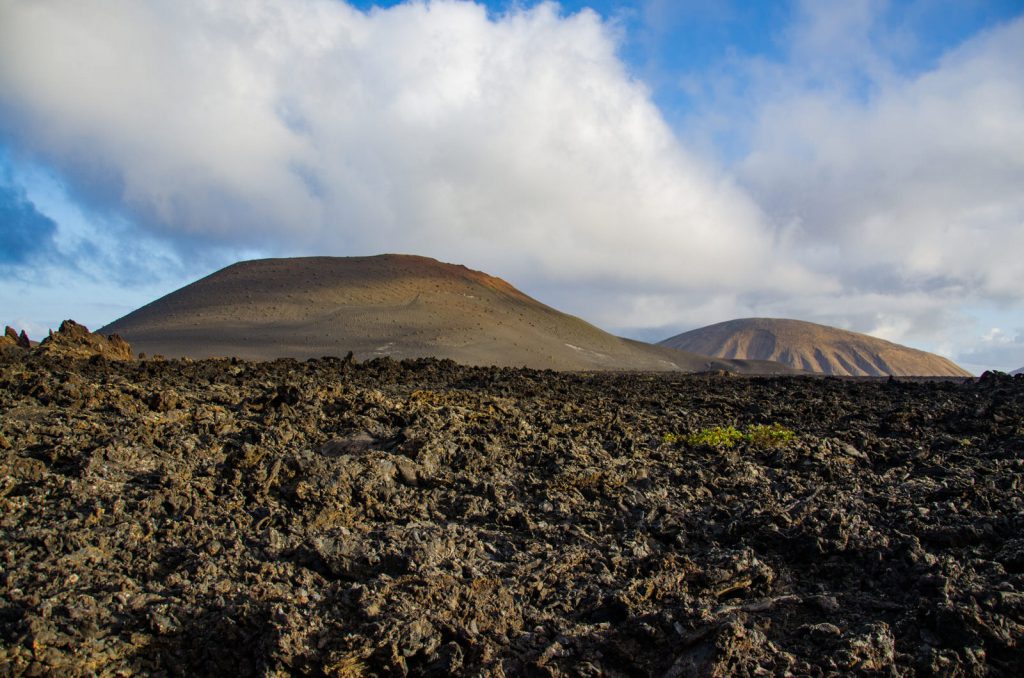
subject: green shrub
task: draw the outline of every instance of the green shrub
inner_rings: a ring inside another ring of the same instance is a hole
[[[693,447],[707,447],[721,449],[730,449],[741,443],[747,443],[754,447],[763,448],[779,447],[793,441],[796,437],[796,433],[776,423],[769,425],[754,425],[748,426],[742,431],[733,426],[718,426],[705,428],[697,432],[685,435],[681,434],[667,433],[662,437],[663,442],[669,444],[683,443]]]
[[[719,426],[703,429],[696,433],[686,436],[685,441],[688,445],[697,447],[701,446],[724,449],[731,449],[744,440],[744,434],[733,426],[724,427]]]
[[[796,436],[795,432],[776,423],[769,425],[756,425],[748,426],[746,430],[746,440],[752,445],[756,447],[767,448],[778,447],[786,444],[794,440]]]

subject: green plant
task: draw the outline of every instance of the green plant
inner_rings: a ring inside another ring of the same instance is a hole
[[[693,447],[708,447],[720,449],[730,449],[741,443],[747,443],[754,447],[763,448],[779,447],[793,441],[796,437],[796,433],[776,423],[768,425],[749,425],[742,431],[733,426],[718,426],[705,428],[695,433],[685,434],[665,433],[662,438],[663,442],[669,444],[683,443]]]
[[[696,433],[691,434],[685,438],[685,442],[691,446],[700,446],[724,449],[731,449],[744,440],[744,434],[732,425],[725,427],[718,426],[704,429]]]
[[[748,426],[746,430],[746,440],[755,447],[766,448],[778,447],[786,444],[794,440],[796,436],[795,432],[782,426],[777,423],[767,425],[756,425]]]

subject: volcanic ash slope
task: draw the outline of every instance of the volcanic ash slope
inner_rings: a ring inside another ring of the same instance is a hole
[[[354,353],[359,360],[389,355],[394,358],[435,357],[472,365],[522,366],[568,370],[614,370],[697,371],[716,369],[744,372],[779,372],[784,368],[768,363],[720,360],[619,338],[534,300],[502,280],[468,268],[418,256],[384,255],[369,257],[323,257],[255,260],[234,264],[139,309],[99,330],[104,334],[119,333],[139,351],[174,357],[232,356],[246,359],[305,358]]]
[[[662,341],[660,345],[722,358],[772,360],[811,372],[845,376],[944,376],[967,377],[971,374],[946,358],[862,334],[799,320],[764,318],[749,318],[723,322],[687,332]]]

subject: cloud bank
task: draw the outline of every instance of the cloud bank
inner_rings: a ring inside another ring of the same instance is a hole
[[[991,366],[999,366],[1005,371],[1024,369],[1024,327],[1019,327],[1015,330],[1003,330],[999,328],[993,328],[982,336],[981,340],[970,349],[961,354],[961,358],[965,363],[979,366],[983,368]]]
[[[827,322],[897,340],[934,338],[954,348],[965,307],[982,301],[1014,308],[1024,277],[1024,79],[1024,19],[978,34],[928,67],[909,74],[897,67],[901,37],[882,30],[883,3],[799,3],[780,58],[733,56],[687,90],[705,103],[677,135],[617,54],[621,28],[589,10],[565,15],[555,3],[490,15],[482,5],[451,0],[411,2],[365,13],[337,0],[279,0],[139,2],[124,0],[0,0],[0,140],[57,173],[76,202],[183,252],[251,251],[285,255],[414,252],[465,263],[504,276],[547,301],[614,329],[645,328],[647,338],[742,315],[781,315]],[[694,135],[725,130],[732,136],[722,160],[711,159]]]
[[[773,234],[750,198],[714,169],[686,153],[673,136],[642,84],[632,79],[616,56],[615,32],[590,10],[564,17],[550,4],[489,19],[485,7],[463,2],[412,3],[365,13],[331,0],[149,3],[44,0],[3,6],[0,33],[0,80],[4,131],[23,148],[59,170],[79,197],[98,207],[122,210],[141,228],[190,246],[244,244],[282,253],[420,251],[524,276],[558,280],[599,278],[637,285],[714,287],[739,290],[759,280],[770,288],[791,287],[799,278],[798,268],[772,269]]]
[[[785,235],[791,255],[814,272],[831,275],[842,291],[839,295],[807,295],[793,306],[840,309],[856,328],[894,339],[971,341],[979,338],[960,335],[964,308],[979,304],[998,304],[1019,309],[1024,263],[1018,255],[1024,243],[1024,119],[1024,20],[1020,19],[978,35],[943,55],[934,66],[911,76],[900,75],[878,46],[878,13],[868,12],[848,21],[824,21],[821,4],[811,3],[797,28],[789,63],[763,67],[756,85],[761,88],[761,104],[751,130],[750,152],[737,167],[739,182]]]
[[[945,56],[936,68],[910,80],[889,74],[876,76],[872,90],[862,102],[833,88],[801,90],[766,104],[758,121],[752,152],[741,165],[740,176],[755,198],[776,221],[789,224],[789,236],[810,267],[838,272],[844,289],[871,292],[972,293],[1004,298],[1017,297],[1024,277],[1024,261],[1018,256],[1024,241],[1024,127],[1024,20],[978,37]]]

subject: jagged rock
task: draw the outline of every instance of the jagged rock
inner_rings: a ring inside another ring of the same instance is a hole
[[[303,362],[68,360],[63,353],[0,351],[0,675],[482,675],[489,676],[1024,675],[1024,541],[1021,530],[1024,513],[1024,379],[936,381],[577,374],[460,366],[450,361]],[[774,423],[794,434],[770,446],[742,436],[717,447],[690,437],[726,424],[744,432]],[[92,343],[94,336],[69,324],[47,344]]]
[[[39,354],[50,356],[62,356],[76,358],[89,358],[97,356],[113,360],[134,360],[134,355],[131,346],[117,334],[106,336],[90,332],[88,328],[69,319],[63,322],[57,332],[51,332],[36,349]]]
[[[24,349],[30,349],[32,345],[25,331],[18,332],[13,328],[9,326],[5,326],[5,330],[4,334],[0,339],[0,346],[5,346],[16,347]]]

